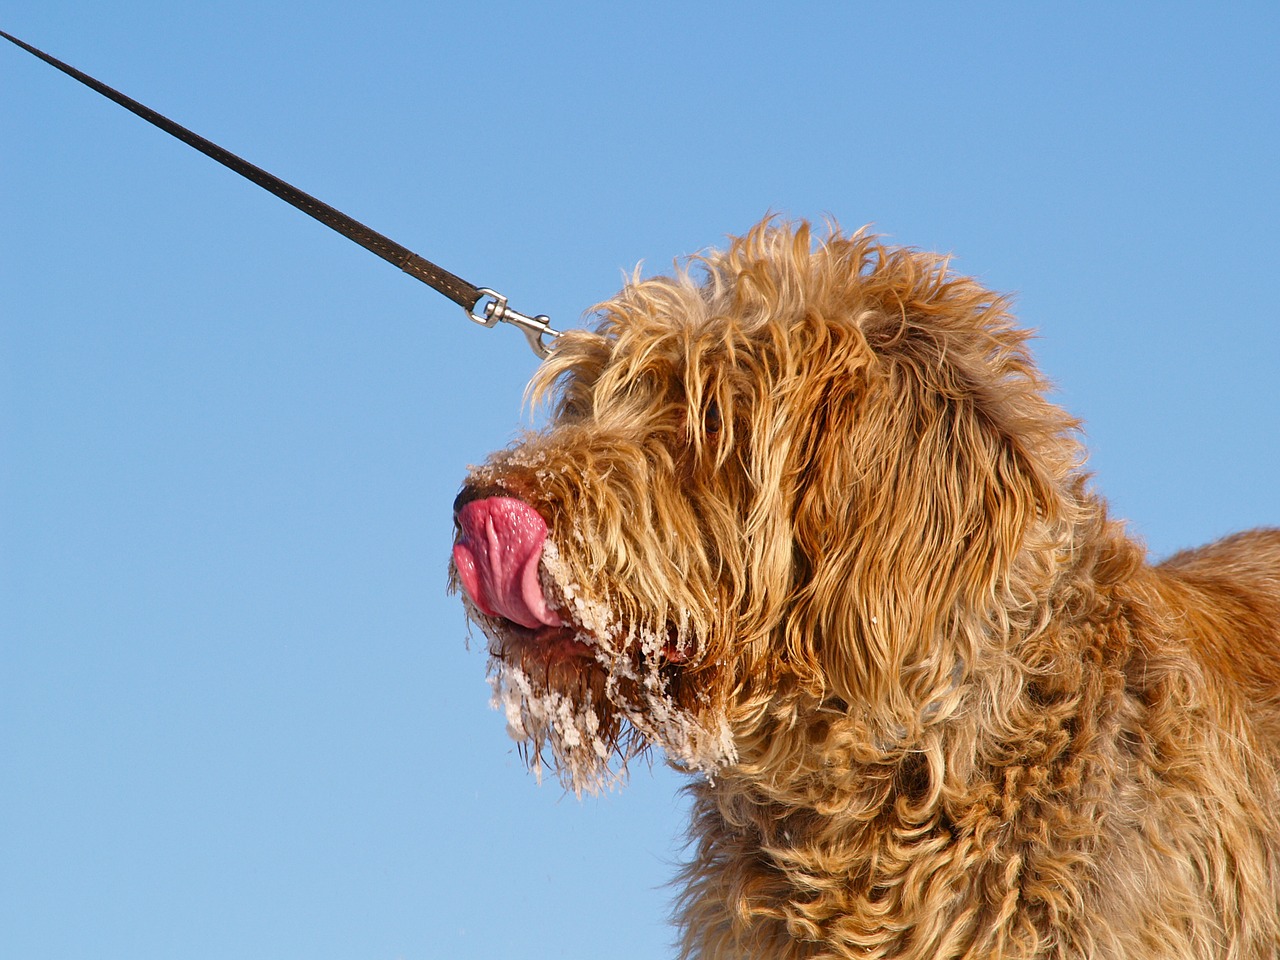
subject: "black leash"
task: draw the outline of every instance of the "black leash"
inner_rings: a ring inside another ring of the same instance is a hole
[[[409,250],[347,215],[88,75],[1,30],[1,36],[171,135],[253,182],[327,226],[386,260],[460,305],[472,321],[490,328],[500,321],[519,327],[537,355],[546,358],[552,346],[542,339],[547,336],[553,341],[559,334],[551,328],[547,316],[528,317],[510,308],[505,297],[490,289],[473,285]],[[476,311],[483,300],[483,310]]]

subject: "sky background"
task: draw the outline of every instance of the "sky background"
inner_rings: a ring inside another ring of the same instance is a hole
[[[675,772],[637,767],[626,790],[583,803],[529,777],[489,704],[481,648],[468,649],[460,602],[445,593],[451,502],[465,471],[527,423],[520,398],[537,361],[514,329],[482,330],[426,287],[7,43],[0,47],[0,956],[48,960],[426,960],[430,958],[647,958],[671,955],[667,881],[679,859],[686,807]],[[1249,526],[1280,525],[1280,268],[1280,7],[1273,3],[518,3],[1,2],[0,25],[309,191],[476,284],[500,288],[517,308],[572,327],[640,261],[650,274],[773,213],[874,227],[901,243],[954,254],[957,268],[1011,293],[1064,406],[1085,420],[1097,485],[1157,557]]]

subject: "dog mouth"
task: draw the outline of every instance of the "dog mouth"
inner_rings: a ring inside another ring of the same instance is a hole
[[[541,574],[541,561],[547,537],[547,523],[535,509],[517,498],[489,497],[464,503],[456,513],[459,535],[453,549],[453,560],[463,589],[474,606],[486,616],[500,618],[534,633],[547,628],[560,628],[566,625],[544,589]]]
[[[506,714],[508,731],[538,777],[547,758],[564,784],[576,793],[594,793],[623,777],[628,761],[652,746],[660,746],[671,760],[690,770],[715,771],[737,756],[727,724],[714,714],[703,720],[707,699],[688,678],[695,675],[702,658],[696,634],[684,623],[635,621],[635,606],[615,599],[606,591],[594,592],[550,537],[547,519],[534,507],[495,488],[466,487],[455,503],[456,530],[451,579],[464,595],[469,618],[487,635],[492,704]]]
[[[599,639],[570,612],[570,605],[543,563],[544,553],[548,553],[548,523],[536,509],[522,500],[502,495],[461,501],[454,511],[458,534],[453,548],[453,563],[458,582],[471,606],[493,630],[503,647],[524,659],[532,654],[548,663],[598,659]],[[668,664],[682,664],[688,660],[688,652],[672,626],[667,642],[661,647],[660,656]]]
[[[463,591],[472,608],[494,627],[505,643],[526,652],[536,651],[551,660],[590,656],[590,647],[581,640],[581,631],[561,609],[564,603],[548,588],[541,564],[548,536],[547,522],[532,506],[517,498],[495,496],[463,502],[454,512],[458,532],[453,551],[454,568]]]
[[[594,647],[584,639],[584,632],[574,626],[527,628],[506,618],[488,618],[496,628],[495,633],[502,647],[491,651],[494,656],[504,660],[514,656],[524,665],[528,665],[531,660],[549,667],[557,664],[579,662],[583,664],[596,659]]]

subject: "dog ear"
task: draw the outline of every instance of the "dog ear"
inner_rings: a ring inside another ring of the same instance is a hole
[[[876,360],[857,381],[833,382],[809,419],[795,502],[794,592],[785,628],[787,650],[808,678],[823,678],[825,696],[836,696],[897,737],[919,724],[925,705],[956,684],[957,673],[983,657],[982,645],[996,642],[1002,608],[1015,588],[1015,563],[1034,523],[1053,521],[1061,512],[1060,466],[1071,457],[1044,457],[1045,449],[1069,444],[1063,433],[1072,423],[1042,398],[1039,380],[1028,366],[1021,377],[1000,377],[994,390],[957,355],[943,350],[921,364],[907,350]]]

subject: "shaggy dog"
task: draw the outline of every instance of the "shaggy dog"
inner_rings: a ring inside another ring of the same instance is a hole
[[[1274,958],[1280,950],[1280,530],[1245,533],[1153,566],[1088,485],[1076,422],[1052,403],[1005,302],[935,257],[885,246],[867,234],[812,240],[808,226],[768,223],[667,278],[634,281],[601,308],[597,329],[561,335],[531,390],[554,401],[550,424],[474,469],[457,501],[453,580],[488,640],[495,696],[535,770],[549,763],[575,792],[608,784],[650,744],[693,777],[691,844],[677,905],[683,956],[713,958]]]

